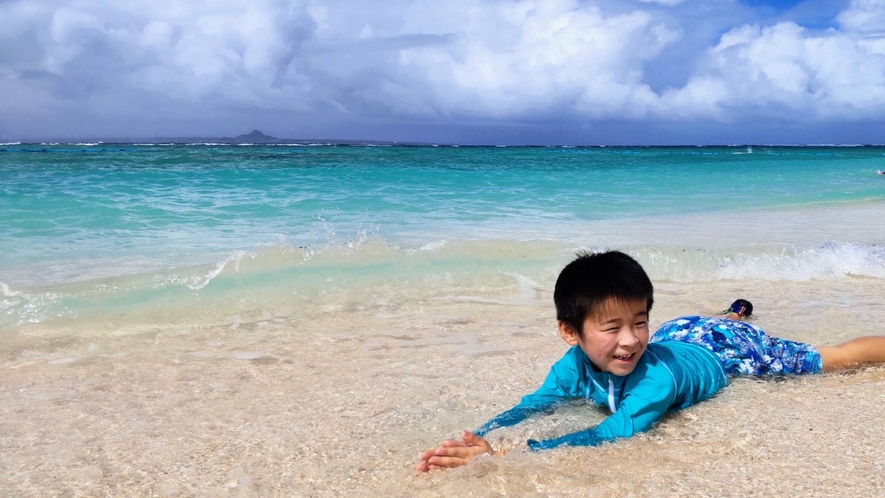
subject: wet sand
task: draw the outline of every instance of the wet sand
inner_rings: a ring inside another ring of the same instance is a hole
[[[417,475],[413,468],[420,451],[488,419],[537,387],[567,346],[555,335],[550,280],[536,285],[534,297],[513,280],[463,290],[427,285],[393,291],[364,288],[287,305],[250,303],[240,308],[218,308],[215,319],[186,321],[174,316],[123,318],[105,323],[39,324],[4,333],[0,365],[0,496],[441,496],[885,496],[885,367],[864,368],[848,373],[773,380],[739,379],[712,400],[669,416],[647,434],[597,448],[569,448],[533,454],[524,450],[525,438],[561,435],[599,422],[605,415],[599,408],[578,404],[489,436],[494,446],[512,451],[503,458],[484,457],[464,468]],[[885,314],[879,279],[846,277],[837,280],[802,282],[725,281],[694,283],[657,282],[652,326],[678,315],[715,312],[740,296],[756,304],[756,324],[776,336],[824,344],[882,332]]]

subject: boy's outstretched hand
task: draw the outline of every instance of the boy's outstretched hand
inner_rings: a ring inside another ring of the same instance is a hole
[[[463,429],[461,436],[463,440],[449,440],[443,441],[440,447],[424,451],[420,456],[421,460],[414,468],[420,472],[426,472],[433,469],[450,468],[465,465],[478,455],[485,453],[495,454],[490,445],[486,440]]]

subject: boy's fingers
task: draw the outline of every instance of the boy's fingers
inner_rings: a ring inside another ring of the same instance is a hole
[[[467,464],[470,461],[463,458],[451,457],[436,456],[428,460],[428,465],[432,468],[449,468],[462,466]]]
[[[420,458],[425,460],[430,457],[437,454],[442,454],[437,452],[447,448],[466,448],[469,446],[467,444],[461,441],[444,441],[440,447],[434,448],[429,449],[424,451],[420,454]]]
[[[471,458],[479,454],[484,452],[482,448],[474,446],[475,447],[462,447],[440,448],[434,451],[434,456],[444,456],[464,458]]]
[[[465,465],[478,455],[487,451],[485,440],[466,431],[462,431],[463,440],[445,440],[440,447],[425,450],[420,455],[421,461],[415,465],[415,470],[419,472],[426,472],[430,470],[457,467]]]
[[[442,442],[442,446],[445,447],[465,447],[468,445],[465,441],[461,440],[447,440]]]

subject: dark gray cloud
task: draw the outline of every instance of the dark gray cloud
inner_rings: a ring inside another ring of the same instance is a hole
[[[575,0],[453,0],[444,4],[401,0],[387,2],[262,0],[197,1],[174,4],[149,1],[128,2],[0,0],[0,139],[235,135],[256,127],[278,136],[482,143],[602,143],[883,142],[876,131],[885,107],[885,0],[794,2],[774,8],[726,0],[583,1]]]

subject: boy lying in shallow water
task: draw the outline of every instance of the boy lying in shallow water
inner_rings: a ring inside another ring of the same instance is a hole
[[[861,364],[885,362],[885,336],[860,337],[835,346],[820,347],[768,336],[761,329],[739,321],[753,310],[749,302],[737,300],[725,318],[683,317],[664,323],[650,338],[648,320],[653,301],[653,287],[643,268],[631,257],[619,251],[595,253],[584,253],[564,268],[557,279],[554,294],[559,334],[572,347],[553,366],[545,381],[537,391],[522,398],[519,404],[495,417],[472,433],[463,430],[461,440],[444,441],[440,447],[423,451],[416,467],[418,471],[461,466],[483,453],[496,454],[483,436],[497,428],[511,426],[572,399],[586,399],[609,409],[613,413],[596,427],[548,440],[527,440],[532,450],[550,449],[562,445],[597,445],[648,430],[666,411],[682,409],[708,398],[727,385],[729,377],[744,375],[814,374],[852,367]]]

